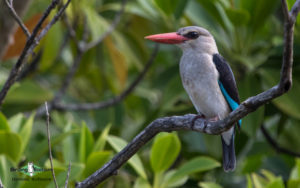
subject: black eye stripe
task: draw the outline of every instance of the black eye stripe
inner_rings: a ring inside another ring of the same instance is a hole
[[[188,33],[183,36],[190,39],[195,39],[199,37],[199,33],[194,31],[190,31],[192,32],[188,32]]]

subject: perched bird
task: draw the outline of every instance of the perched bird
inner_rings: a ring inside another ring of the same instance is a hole
[[[183,52],[180,62],[180,73],[183,85],[199,115],[201,117],[211,120],[217,120],[224,119],[229,113],[237,108],[240,102],[237,87],[233,73],[229,65],[223,57],[219,53],[213,36],[204,28],[195,26],[190,26],[188,27],[181,28],[176,32],[159,34],[147,36],[145,38],[159,43],[174,44],[180,47]],[[231,129],[221,134],[222,145],[223,149],[223,167],[226,172],[235,170],[236,164],[236,160],[234,144],[235,125]],[[239,120],[238,125],[241,126],[241,120]]]

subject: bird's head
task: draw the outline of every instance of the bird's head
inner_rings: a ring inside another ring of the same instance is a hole
[[[213,54],[218,53],[217,47],[214,39],[212,35],[205,29],[201,27],[193,26],[187,26],[189,27],[184,27],[179,29],[177,32],[165,33],[147,36],[145,38],[149,40],[151,40],[155,42],[167,44],[174,44],[180,47],[184,52],[187,51],[194,50],[198,52]]]

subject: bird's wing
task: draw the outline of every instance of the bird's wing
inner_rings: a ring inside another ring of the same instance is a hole
[[[234,75],[229,65],[225,59],[219,54],[214,54],[213,57],[213,61],[219,73],[219,85],[223,95],[224,95],[225,98],[231,109],[232,110],[234,110],[239,106],[240,102],[239,96]],[[241,121],[240,119],[238,123],[240,127],[241,125]]]

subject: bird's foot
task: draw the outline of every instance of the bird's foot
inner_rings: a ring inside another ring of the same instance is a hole
[[[207,119],[208,121],[215,122],[220,120],[218,116],[215,116],[215,117]]]
[[[198,119],[205,119],[206,118],[205,115],[201,114],[196,116],[195,116],[193,120],[192,121],[192,128],[191,126],[192,130],[194,130],[195,121]]]
[[[202,118],[200,119],[204,119],[209,122],[215,122],[220,120],[218,116],[217,116],[210,118],[206,118],[205,115],[201,114],[201,115],[194,116],[196,117],[192,120],[192,128],[191,126],[192,130],[195,130],[194,125],[195,127],[195,122],[196,120]],[[203,130],[205,130],[207,125],[207,121],[206,123],[205,121]]]

